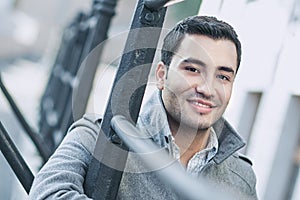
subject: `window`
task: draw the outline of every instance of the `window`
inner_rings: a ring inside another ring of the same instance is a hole
[[[261,100],[262,94],[261,92],[249,92],[246,97],[246,98],[243,109],[242,110],[240,118],[240,121],[237,128],[238,131],[246,141],[249,141],[251,136],[251,134],[257,113],[259,105]],[[245,153],[246,149],[242,149],[242,153]]]
[[[300,130],[298,134],[299,136],[298,147],[296,151],[295,152],[294,160],[291,178],[290,186],[290,190],[287,191],[287,199],[294,200],[299,200],[300,198]]]
[[[300,182],[299,171],[299,161],[300,127],[300,96],[292,96],[289,103],[282,128],[281,130],[281,134],[274,159],[272,169],[269,178],[264,199],[269,200],[296,200],[299,193],[299,186]]]

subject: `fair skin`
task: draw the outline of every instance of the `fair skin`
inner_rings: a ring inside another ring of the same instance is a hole
[[[167,112],[168,120],[171,132],[175,139],[175,143],[179,146],[181,155],[181,162],[185,167],[193,155],[206,147],[210,132],[211,126],[222,116],[226,109],[230,99],[234,80],[237,68],[237,59],[236,48],[233,42],[224,39],[214,40],[206,36],[198,35],[186,35],[183,40],[178,50],[173,57],[169,67],[160,62],[157,67],[156,72],[157,86],[162,92],[162,99]]]

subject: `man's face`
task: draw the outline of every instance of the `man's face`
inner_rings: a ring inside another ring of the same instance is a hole
[[[158,64],[156,72],[157,84],[158,88],[162,90],[162,97],[167,113],[170,127],[178,127],[182,126],[191,128],[204,130],[212,126],[223,114],[230,100],[233,84],[237,68],[237,56],[235,44],[229,40],[214,40],[208,37],[200,35],[186,35],[181,44],[178,50],[174,55],[170,64],[169,69],[162,62]]]

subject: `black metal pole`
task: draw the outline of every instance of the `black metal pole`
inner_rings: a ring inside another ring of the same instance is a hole
[[[157,10],[162,7],[168,2],[171,0],[145,0],[144,3],[149,9],[153,10]]]
[[[61,47],[64,56],[59,55],[55,65],[53,72],[59,72],[53,76],[56,80],[49,82],[47,88],[50,88],[45,93],[42,100],[42,115],[46,122],[40,121],[41,127],[41,131],[49,140],[53,140],[52,145],[52,150],[54,150],[64,137],[68,128],[74,120],[79,119],[84,114],[96,72],[99,63],[102,50],[101,48],[94,48],[107,38],[107,34],[111,19],[115,13],[115,8],[117,0],[94,0],[93,3],[91,13],[87,15],[82,14],[69,26],[65,32],[63,40],[66,44]],[[52,118],[55,117],[54,123],[50,123]],[[82,63],[88,57],[88,61],[81,65]]]
[[[86,15],[81,11],[67,28],[64,31],[61,42],[56,59],[54,64],[43,95],[41,99],[40,107],[39,130],[43,137],[47,142],[52,152],[56,149],[57,145],[57,140],[55,135],[55,131],[60,125],[62,120],[64,109],[61,109],[60,104],[65,101],[66,97],[68,96],[63,89],[66,85],[65,80],[67,76],[66,72],[72,63],[72,62],[78,58],[73,58],[72,52],[73,53],[72,49],[74,49],[78,40],[78,31],[83,27],[79,25],[86,19]],[[58,137],[63,137],[61,133]],[[79,45],[83,46],[84,42]],[[64,103],[62,107],[65,107]]]
[[[78,87],[74,89],[73,101],[74,109],[72,109],[73,113],[72,118],[74,115],[75,119],[74,120],[81,118],[85,111],[91,91],[93,83],[97,68],[99,64],[103,48],[103,45],[100,44],[107,39],[107,35],[111,22],[112,18],[115,14],[115,9],[118,0],[94,0],[93,9],[93,13],[92,18],[89,20],[96,23],[91,23],[90,31],[85,44],[81,58],[81,62],[82,66],[79,70],[77,75],[78,81]]]
[[[65,133],[72,122],[82,117],[85,112],[88,101],[93,84],[94,78],[99,64],[102,51],[103,45],[97,46],[100,44],[107,38],[107,35],[112,18],[115,14],[115,8],[118,0],[95,0],[93,3],[92,11],[91,15],[88,20],[86,20],[85,26],[88,30],[86,33],[84,44],[82,46],[81,53],[78,62],[77,61],[73,68],[72,74],[78,85],[74,84],[69,88],[68,99],[64,105],[64,110],[63,115],[59,129],[63,133]]]
[[[3,93],[7,99],[11,107],[25,131],[29,136],[35,145],[44,162],[46,162],[50,156],[51,154],[51,152],[48,146],[38,134],[32,130],[32,129],[29,125],[19,109],[12,97],[9,93],[4,84],[2,81],[1,74],[0,75],[0,87]]]
[[[0,120],[0,148],[4,156],[16,175],[19,180],[23,186],[27,193],[29,193],[34,177],[31,171],[14,144],[12,140],[9,136],[7,132],[4,127]]]
[[[127,158],[127,154],[128,148],[118,138],[118,137],[111,128],[110,123],[113,116],[119,114],[124,115],[126,119],[135,123],[137,119],[152,63],[154,57],[166,11],[166,8],[161,8],[157,10],[151,10],[145,6],[143,0],[139,0],[127,40],[125,48],[113,86],[112,93],[109,99],[104,117],[101,125],[101,129],[94,152],[92,161],[88,169],[86,181],[84,186],[87,195],[94,199],[116,199],[120,183]],[[123,154],[117,149],[124,149]]]
[[[68,64],[65,69],[65,71],[61,74],[60,78],[64,83],[59,90],[65,94],[61,97],[57,98],[58,100],[55,105],[54,109],[55,109],[59,117],[59,124],[55,128],[59,133],[62,139],[65,135],[69,126],[74,121],[72,117],[72,92],[78,81],[77,75],[79,67],[81,62],[81,58],[84,52],[84,48],[86,44],[88,37],[89,33],[92,31],[89,25],[89,21],[92,16],[86,16],[83,21],[79,22],[77,29],[75,39],[73,46],[71,50],[71,55]],[[68,81],[64,81],[64,76],[68,77]],[[60,141],[55,145],[59,145]]]

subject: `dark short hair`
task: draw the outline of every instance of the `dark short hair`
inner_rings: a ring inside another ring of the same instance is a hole
[[[190,34],[203,35],[213,39],[224,39],[232,41],[235,44],[237,53],[237,70],[240,64],[241,58],[241,44],[235,31],[232,26],[225,22],[217,19],[216,17],[206,16],[193,16],[185,19],[180,22],[168,33],[164,39],[163,46],[161,52],[161,60],[165,65],[169,66],[171,62],[172,58],[174,54],[178,49],[183,39],[186,34]]]

